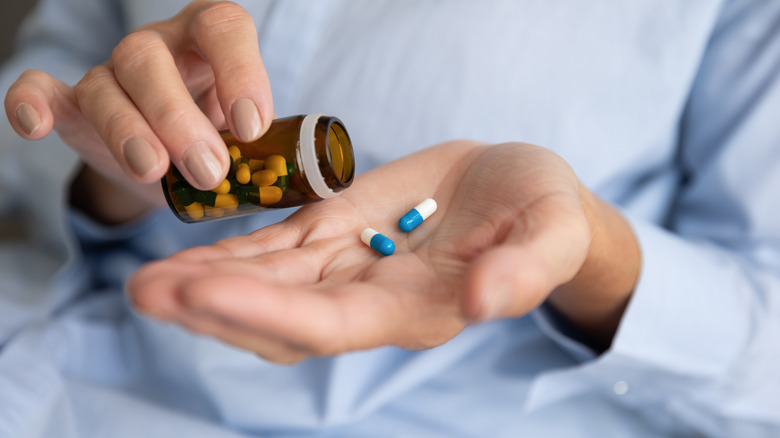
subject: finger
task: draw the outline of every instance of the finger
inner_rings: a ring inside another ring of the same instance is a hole
[[[137,108],[118,83],[111,68],[101,65],[90,70],[75,87],[77,98],[83,113],[91,122],[116,161],[126,174],[138,182],[151,183],[162,177],[168,166],[169,158],[165,148]]]
[[[250,277],[257,281],[281,287],[301,286],[318,282],[323,268],[322,258],[318,253],[319,249],[315,246],[301,249],[284,250],[257,257],[245,258],[235,258],[225,248],[212,246],[194,248],[176,255],[170,259],[149,264],[138,270],[128,281],[127,290],[132,303],[140,311],[156,318],[168,320],[178,320],[187,310],[182,306],[191,306],[192,302],[197,300],[188,289],[190,284],[199,282],[206,278],[217,276],[223,279],[223,283],[214,283],[215,293],[242,287],[239,278]]]
[[[363,265],[360,261],[365,261],[364,246],[358,246],[356,242],[346,242],[340,239],[326,239],[296,248],[271,251],[249,257],[237,257],[226,248],[221,246],[213,246],[176,256],[170,260],[199,263],[201,267],[198,273],[198,278],[213,275],[231,275],[237,277],[251,277],[266,284],[277,286],[300,286],[309,285],[319,282],[336,254],[342,263],[346,260],[354,260],[346,262],[355,265],[353,272],[359,271]],[[234,287],[233,282],[229,281],[220,287],[224,289]],[[350,276],[345,270],[339,270],[342,277]],[[355,249],[352,255],[343,253],[350,250],[347,246]],[[189,278],[187,282],[200,281]]]
[[[126,290],[133,307],[145,314],[158,319],[167,320],[174,320],[182,315],[183,309],[180,298],[181,285],[194,278],[198,278],[203,271],[202,265],[171,260],[165,260],[147,264],[142,267],[131,276],[126,285]]]
[[[172,161],[194,186],[203,190],[214,188],[226,175],[229,164],[229,156],[221,138],[207,116],[198,108],[183,81],[168,44],[158,32],[147,29],[132,33],[124,38],[113,51],[111,61],[118,82],[138,109],[166,149]],[[135,127],[136,132],[143,132],[148,128],[138,123]],[[122,117],[122,115],[109,115],[108,117]]]
[[[22,137],[29,140],[38,140],[48,135],[55,126],[55,122],[79,122],[81,128],[84,124],[77,106],[74,92],[71,87],[43,72],[34,70],[27,70],[11,86],[7,92],[4,104],[9,121],[16,132]]]
[[[191,331],[214,337],[232,345],[257,354],[264,359],[281,364],[291,364],[306,358],[306,354],[269,336],[264,336],[256,331],[251,333],[235,327],[215,316],[187,310],[183,311],[179,296],[180,285],[196,277],[201,268],[195,264],[183,264],[166,261],[147,265],[128,282],[128,294],[134,307],[141,312],[151,317],[176,323]]]
[[[212,68],[214,73],[217,96],[231,130],[240,141],[249,142],[259,138],[271,122],[273,112],[270,83],[259,52],[257,33],[252,17],[242,8],[233,2],[216,2],[200,9],[194,16],[189,29],[192,39]]]
[[[291,224],[287,221],[265,227],[243,236],[236,236],[217,242],[214,246],[222,248],[230,254],[230,256],[239,258],[259,256],[270,252],[300,247],[301,233],[299,228]]]
[[[195,97],[196,103],[217,130],[224,130],[229,128],[224,114],[221,110],[218,98],[217,99],[216,88],[212,86],[202,94]]]
[[[406,275],[400,279],[394,266],[376,267],[377,274],[364,274],[364,282],[354,279],[350,282],[324,280],[317,284],[298,287],[272,285],[250,276],[215,276],[188,283],[182,290],[182,301],[187,308],[200,313],[217,315],[250,332],[254,331],[269,334],[312,355],[326,356],[385,345],[395,345],[406,348],[425,348],[440,344],[462,329],[463,323],[450,291],[441,290],[435,282],[426,276]],[[397,266],[415,264],[411,254],[389,264]],[[384,264],[391,261],[384,259],[373,266]]]
[[[190,283],[182,289],[186,307],[195,313],[217,315],[252,333],[270,334],[315,356],[330,356],[362,347],[359,343],[354,342],[358,336],[349,329],[361,324],[349,310],[340,308],[337,300],[320,290],[293,288],[275,285],[271,286],[252,277],[214,276],[195,283]],[[345,291],[354,285],[344,285]],[[372,295],[372,290],[365,290],[366,294]],[[230,288],[225,288],[225,284],[231,284]]]
[[[472,263],[466,275],[467,288],[461,299],[461,309],[465,318],[474,321],[522,315],[541,304],[553,289],[571,279],[584,261],[590,242],[588,223],[574,195],[552,195],[534,206],[534,215],[538,220],[533,219],[515,222],[503,242],[480,255]]]
[[[267,361],[282,365],[292,365],[305,359],[309,356],[304,352],[283,342],[277,340],[270,336],[264,336],[256,331],[250,333],[243,329],[234,327],[231,323],[224,321],[210,315],[200,314],[192,312],[183,315],[176,322],[190,331],[215,338],[228,344],[253,353]]]

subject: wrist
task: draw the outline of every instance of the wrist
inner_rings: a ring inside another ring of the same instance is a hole
[[[119,225],[139,218],[150,210],[150,205],[128,190],[116,183],[104,177],[87,166],[83,165],[71,183],[69,201],[72,206],[99,222],[108,225]]]
[[[641,268],[641,256],[638,242],[628,222],[619,211],[580,184],[580,202],[590,226],[591,242],[585,261],[573,279],[555,289],[548,299],[548,303],[583,332],[583,339],[593,348],[598,351],[606,350],[610,344],[636,285]]]

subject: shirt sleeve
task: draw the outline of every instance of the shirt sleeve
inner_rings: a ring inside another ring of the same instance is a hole
[[[106,60],[110,55],[112,48],[121,38],[124,32],[118,3],[114,1],[90,0],[41,0],[37,6],[24,20],[17,36],[14,56],[0,69],[0,91],[4,97],[12,83],[27,69],[42,70],[68,84],[75,84],[89,68]],[[15,214],[23,215],[26,221],[36,224],[31,234],[42,232],[48,244],[62,248],[61,229],[63,218],[61,213],[70,179],[79,164],[76,154],[53,134],[39,142],[27,142],[16,135],[6,117],[1,117],[0,123],[0,186],[3,190],[0,196],[0,206],[6,215]],[[54,236],[48,231],[56,228]],[[36,192],[39,196],[27,196]]]
[[[23,240],[0,243],[0,277],[4,286],[0,292],[0,345],[21,327],[52,312],[74,293],[72,287],[65,291],[57,287],[56,278],[66,270],[70,270],[69,276],[77,276],[79,247],[67,218],[70,180],[80,165],[78,156],[53,133],[41,141],[29,142],[17,136],[4,114],[0,119],[0,214],[23,225]],[[0,68],[0,92],[4,96],[12,83],[27,69],[41,70],[69,84],[75,84],[89,68],[106,60],[124,31],[118,2],[101,0],[39,0],[37,7],[24,19],[16,40],[15,55]]]
[[[641,276],[609,351],[598,357],[578,342],[575,335],[551,313],[541,308],[534,316],[551,338],[583,362],[580,367],[548,373],[537,380],[527,407],[531,409],[578,391],[602,391],[606,397],[613,397],[674,430],[712,437],[757,436],[780,436],[780,240],[780,78],[780,2],[734,1],[725,4],[703,57],[681,121],[677,165],[682,178],[666,222],[659,226],[627,214],[641,245],[643,264]],[[564,381],[570,383],[571,392],[550,392]]]

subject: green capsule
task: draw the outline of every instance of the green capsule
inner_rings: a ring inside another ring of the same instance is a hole
[[[193,198],[195,201],[208,206],[214,206],[217,198],[217,193],[211,191],[207,191],[193,190]]]
[[[171,165],[171,170],[172,174],[175,178],[179,180],[183,180],[185,179],[179,170],[173,165]]]
[[[240,185],[236,179],[236,178],[229,176],[228,176],[227,180],[229,181],[230,185],[230,191],[229,193],[235,194]]]
[[[194,202],[192,195],[193,187],[192,189],[191,185],[184,180],[176,181],[172,186],[172,191],[175,198],[184,206],[188,206]]]
[[[279,202],[283,196],[283,192],[279,187],[273,186],[255,187],[257,186],[243,186],[238,189],[237,197],[239,203],[251,203],[257,205],[270,205]]]
[[[287,175],[282,175],[284,176],[279,176],[276,181],[272,186],[274,186],[279,187],[282,191],[283,195],[287,193],[289,188],[289,176]]]
[[[295,171],[295,167],[292,163],[288,162],[287,161],[286,166],[288,173],[289,177],[290,176],[294,175]]]
[[[259,187],[253,186],[241,186],[237,189],[236,193],[239,203],[250,203],[259,205],[260,201]]]

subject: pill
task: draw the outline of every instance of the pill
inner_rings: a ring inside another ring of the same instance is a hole
[[[215,197],[214,206],[216,208],[221,208],[227,210],[235,210],[238,206],[238,199],[236,195],[232,194],[220,194]]]
[[[240,187],[237,191],[237,198],[240,203],[249,203],[267,205],[276,203],[282,200],[283,194],[282,190],[279,187],[273,186],[258,187],[254,186],[248,186],[244,187]]]
[[[193,190],[193,200],[203,205],[214,206],[217,197],[217,193],[210,191],[205,191]]]
[[[287,160],[282,156],[277,154],[266,157],[265,162],[265,168],[273,170],[280,176],[288,175],[287,166]]]
[[[289,188],[289,176],[287,175],[283,175],[278,178],[273,184],[273,186],[275,186],[281,189],[284,195],[288,192]]]
[[[218,186],[211,190],[214,192],[218,194],[228,194],[231,190],[231,184],[229,180],[228,179],[224,179]]]
[[[437,204],[431,197],[421,202],[415,207],[400,218],[398,222],[398,226],[401,231],[408,232],[412,230],[418,226],[435,212],[437,208]]]
[[[192,194],[193,189],[190,184],[183,180],[181,180],[172,184],[172,191],[176,199],[185,207],[193,203],[194,201]]]
[[[283,194],[282,190],[278,187],[272,186],[266,187],[260,187],[258,190],[261,204],[274,204],[282,200]]]
[[[204,205],[209,205],[213,207],[214,203],[217,199],[217,194],[209,190],[193,190],[192,195],[192,199],[196,202],[198,202]]]
[[[264,169],[265,165],[263,160],[255,159],[249,159],[248,162],[249,167],[251,172],[256,172],[256,171]]]
[[[201,219],[204,215],[204,208],[199,202],[194,202],[184,207],[191,219],[197,220]]]
[[[213,207],[205,205],[204,208],[205,216],[216,218],[218,218],[224,216],[225,212],[225,210],[220,208]]]
[[[361,241],[379,253],[386,256],[392,255],[395,249],[395,245],[393,241],[375,230],[370,228],[367,228],[361,232]]]
[[[239,161],[235,175],[237,181],[242,184],[248,184],[251,180],[251,173],[248,162],[243,162]]]
[[[184,177],[178,169],[178,168],[172,165],[171,166],[171,170],[174,177],[178,180],[182,180],[186,179]]]
[[[295,166],[291,163],[288,162],[286,165],[287,171],[290,176],[294,175],[295,171]]]
[[[278,175],[274,170],[267,169],[255,171],[252,175],[251,180],[253,185],[258,186],[270,186],[276,182]]]
[[[235,145],[228,146],[228,150],[229,154],[234,162],[239,160],[242,156],[240,149]]]

